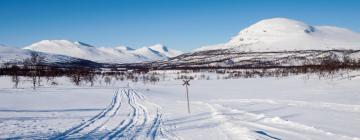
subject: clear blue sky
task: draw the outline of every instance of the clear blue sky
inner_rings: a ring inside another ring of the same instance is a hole
[[[110,47],[120,45],[124,45],[136,48],[157,43],[162,43],[172,48],[183,50],[191,50],[201,46],[222,43],[227,41],[242,29],[262,19],[277,17],[285,17],[300,20],[315,25],[333,25],[348,28],[360,33],[360,0],[216,0],[106,0],[0,0],[0,43],[9,46],[22,47],[43,39],[66,39],[74,41],[81,41],[98,46]]]

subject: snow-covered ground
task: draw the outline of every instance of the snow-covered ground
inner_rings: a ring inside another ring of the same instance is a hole
[[[9,77],[0,77],[0,138],[59,139],[83,138],[88,139],[110,139],[114,138],[139,139],[255,139],[292,139],[360,139],[360,90],[359,85],[360,79],[355,76],[350,78],[337,77],[326,79],[301,75],[279,78],[217,79],[217,75],[210,74],[210,80],[192,80],[189,87],[190,97],[191,114],[187,113],[185,89],[181,80],[168,79],[154,84],[149,83],[145,84],[141,82],[135,83],[130,82],[130,88],[127,88],[128,81],[115,81],[109,86],[98,83],[93,87],[83,86],[77,87],[72,85],[67,78],[57,78],[58,86],[52,87],[46,85],[33,91],[27,81],[20,83],[20,89],[13,89]],[[357,75],[357,71],[349,75]]]

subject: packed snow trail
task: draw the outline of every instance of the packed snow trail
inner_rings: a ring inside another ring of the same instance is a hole
[[[206,106],[209,108],[211,113],[210,116],[215,122],[219,122],[219,126],[223,132],[227,134],[230,139],[236,139],[240,137],[243,139],[271,139],[275,140],[296,138],[299,139],[324,139],[322,138],[331,139],[356,140],[360,138],[337,134],[311,126],[308,126],[304,124],[283,119],[279,117],[269,117],[264,114],[258,114],[236,109],[226,106],[220,104],[197,101],[194,104]]]
[[[179,138],[164,128],[163,123],[162,115],[159,106],[146,100],[144,96],[138,93],[134,90],[130,88],[124,88],[116,91],[109,106],[101,112],[88,120],[83,122],[78,125],[71,128],[66,131],[51,138],[52,139],[151,139],[151,140],[164,138],[169,139],[179,139]]]
[[[106,115],[109,114],[115,109],[113,108],[117,108],[121,106],[121,102],[117,101],[118,99],[118,90],[117,90],[114,96],[110,105],[100,113],[92,118],[84,122],[79,125],[72,128],[59,135],[54,138],[57,139],[62,139],[66,138],[71,137],[71,135],[77,134],[81,131],[100,120],[108,116]],[[116,106],[118,107],[115,107]]]

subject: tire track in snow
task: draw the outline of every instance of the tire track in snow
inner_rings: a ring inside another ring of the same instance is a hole
[[[123,88],[120,93],[117,89],[110,105],[106,109],[90,119],[50,139],[151,139],[153,140],[159,137],[170,139],[181,139],[173,134],[163,127],[162,116],[159,106],[153,103],[146,100],[144,96],[138,93],[134,90],[129,88]],[[125,112],[129,111],[127,116],[123,120],[119,114],[120,110]],[[106,127],[110,127],[110,129],[106,131],[102,131],[101,129]],[[124,98],[125,102],[121,102]]]
[[[205,105],[210,109],[211,113],[211,118],[220,123],[221,130],[225,132],[230,139],[233,139],[240,138],[244,140],[251,140],[266,139],[261,137],[255,135],[251,130],[245,127],[242,127],[235,124],[228,120],[225,115],[223,115],[212,105],[208,103],[200,102],[195,102],[198,104]]]
[[[220,110],[216,109],[220,107],[225,108],[224,106],[217,104],[212,105],[208,103],[202,103],[208,106],[213,113],[213,115],[221,116],[222,121],[229,123],[235,127],[240,127],[247,130],[250,135],[254,135],[253,137],[249,137],[249,138],[254,139],[266,139],[264,140],[271,139],[282,139],[271,135],[269,132],[261,131],[264,130],[272,130],[277,132],[281,132],[283,134],[292,135],[298,138],[304,139],[308,139],[300,134],[294,133],[289,131],[268,126],[257,123],[255,122],[257,121],[264,118],[265,116],[261,114],[262,115],[252,114],[248,114],[247,112],[239,111],[235,113],[242,113],[241,114],[241,116],[245,118],[237,118],[233,116],[229,115],[226,115],[226,113],[220,113]],[[230,109],[232,110],[228,112],[234,113],[234,109]],[[260,129],[262,130],[257,130]]]
[[[159,128],[161,117],[162,114],[159,114],[159,112],[158,111],[156,115],[157,115],[153,121],[151,126],[148,132],[147,133],[147,137],[151,137],[152,140],[154,140],[156,136],[157,132],[158,134]]]
[[[148,101],[144,95],[138,93],[136,90],[132,89],[131,89],[139,99],[145,103],[146,103],[155,108],[156,108],[156,112],[155,116],[152,121],[146,133],[146,137],[149,138],[151,138],[153,140],[160,136],[164,138],[161,139],[165,139],[172,140],[170,139],[179,140],[183,140],[181,139],[183,138],[179,137],[167,129],[163,128],[164,124],[161,111],[161,107],[158,105],[154,103]]]
[[[180,139],[176,135],[172,134],[163,127],[162,119],[162,115],[160,111],[159,112],[160,107],[155,104],[150,102],[146,100],[144,96],[138,93],[134,90],[129,88],[125,90],[125,94],[128,99],[127,102],[130,106],[132,110],[130,114],[127,119],[122,122],[117,128],[117,129],[111,132],[101,139],[118,139],[116,138],[123,139],[150,139],[154,140],[158,137],[165,137],[168,139]],[[154,116],[150,117],[149,113],[154,113]],[[151,107],[153,112],[148,112]],[[145,106],[146,103],[146,108]]]
[[[81,131],[88,127],[92,124],[93,124],[98,120],[106,116],[109,112],[113,110],[113,109],[117,103],[119,104],[117,108],[119,108],[121,105],[120,101],[118,101],[119,92],[119,89],[117,89],[114,96],[113,96],[111,104],[108,107],[98,114],[90,119],[84,122],[79,125],[72,128],[50,139],[65,139],[72,135],[77,134]]]
[[[136,97],[143,101],[144,101],[144,97],[139,95],[140,94],[137,94],[134,90],[130,90],[133,94],[134,104],[139,112],[141,112],[142,115],[138,117],[138,120],[141,120],[142,122],[139,127],[136,128],[135,132],[131,138],[132,139],[136,138],[138,133],[142,132],[147,126],[146,125],[149,119],[149,115],[147,109],[142,105],[137,102],[137,100],[135,100]]]
[[[89,138],[93,137],[91,136],[94,135],[96,133],[98,133],[99,129],[100,129],[108,124],[112,119],[113,118],[117,115],[118,115],[118,113],[120,109],[121,105],[118,106],[117,106],[116,110],[111,114],[107,120],[106,120],[101,124],[94,129],[83,137],[84,139]],[[121,92],[121,97],[123,97],[124,89],[122,89]],[[121,104],[121,102],[119,103]]]
[[[142,131],[146,131],[146,138],[151,138],[149,139],[154,140],[160,136],[163,137],[160,139],[167,139],[171,140],[172,139],[176,140],[180,140],[183,138],[179,137],[170,131],[168,129],[164,128],[164,124],[161,111],[161,107],[158,105],[154,103],[148,101],[144,95],[138,93],[136,90],[132,89],[131,90],[140,100],[141,101],[153,107],[154,109],[153,111],[157,110],[151,122],[151,119],[149,119],[149,123],[152,123],[147,127],[142,127],[147,129],[149,130],[144,130]],[[139,104],[139,105],[145,109],[146,109],[143,105]],[[146,115],[150,116],[149,114]]]
[[[149,118],[150,119],[146,108],[142,105],[138,103],[137,99],[144,101],[144,97],[140,95],[133,90],[132,89],[128,89],[124,91],[126,92],[125,93],[128,98],[128,103],[132,109],[132,113],[131,114],[127,120],[125,120],[125,123],[121,124],[120,125],[117,130],[116,130],[104,137],[104,139],[110,139],[122,137],[125,137],[129,139],[135,139],[138,135],[140,133],[145,129],[146,129]]]
[[[114,131],[109,133],[105,135],[102,139],[113,139],[119,137],[124,137],[126,132],[128,132],[133,128],[135,127],[137,122],[138,122],[139,113],[139,109],[134,105],[134,97],[130,91],[130,89],[125,89],[124,92],[128,100],[127,101],[131,108],[131,112],[127,119],[117,127]]]
[[[231,121],[235,122],[237,126],[239,125],[251,128],[252,129],[270,130],[270,131],[279,133],[281,134],[303,139],[313,139],[308,137],[312,135],[305,136],[301,133],[298,132],[306,132],[310,134],[316,134],[314,139],[321,138],[328,137],[334,138],[336,137],[340,139],[359,139],[357,138],[351,137],[339,134],[335,134],[321,129],[290,121],[284,120],[278,117],[269,118],[262,114],[257,114],[244,111],[235,109],[221,105],[217,104],[212,105],[208,103],[204,103],[200,103],[207,105],[215,115],[221,115],[223,120],[227,122]],[[220,113],[217,108],[222,108],[226,110],[231,113],[239,113],[242,115],[240,116],[228,115]],[[267,138],[275,139],[278,137],[274,137],[263,131],[255,130],[253,131],[262,135],[267,136]],[[297,131],[290,131],[295,130]]]
[[[235,102],[254,103],[258,103],[275,104],[292,106],[299,107],[315,108],[322,109],[326,109],[338,111],[349,112],[360,113],[360,105],[342,104],[337,103],[317,102],[300,101],[294,100],[283,100],[263,99],[217,99],[215,100],[211,100],[211,102]]]

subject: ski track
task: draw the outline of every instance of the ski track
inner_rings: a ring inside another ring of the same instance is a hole
[[[359,112],[359,105],[328,103],[318,103],[301,101],[262,99],[217,99],[206,102],[200,101],[192,102],[195,104],[206,106],[209,110],[212,121],[219,123],[218,131],[225,134],[228,139],[236,139],[240,138],[244,140],[277,140],[286,139],[289,137],[307,140],[327,138],[359,140],[359,138],[335,133],[322,129],[292,121],[286,120],[279,117],[269,117],[263,114],[259,114],[237,109],[230,106],[223,105],[220,103],[232,103],[230,102],[276,104],[300,107],[326,109],[345,112]],[[148,139],[152,140],[159,139],[182,139],[167,129],[164,124],[162,116],[161,107],[149,101],[141,94],[130,88],[122,88],[116,90],[110,104],[102,111],[93,117],[71,128],[60,134],[48,138],[40,137],[43,139],[121,139],[129,140],[138,139]]]
[[[149,139],[154,140],[158,138],[175,139],[181,139],[163,127],[162,113],[159,111],[160,107],[155,104],[150,102],[146,100],[144,96],[138,93],[134,90],[130,88],[124,88],[121,90],[117,89],[110,105],[101,112],[88,120],[68,130],[49,139],[131,139]],[[119,120],[119,112],[128,110],[130,111],[125,119]],[[103,128],[112,126],[112,128],[108,130],[102,130]],[[123,110],[126,106],[130,107],[126,110]]]
[[[147,112],[144,107],[143,107],[137,103],[135,98],[136,94],[135,92],[129,89],[128,89],[124,91],[126,92],[125,93],[128,98],[128,103],[132,109],[131,117],[126,121],[127,123],[122,126],[118,127],[118,129],[117,129],[103,138],[104,139],[113,139],[117,137],[124,137],[132,139],[134,139],[141,130],[145,126],[148,117]]]
[[[285,135],[299,138],[307,140],[308,139],[317,139],[323,137],[329,137],[341,139],[358,140],[359,138],[347,136],[346,135],[336,134],[321,129],[295,122],[284,120],[278,117],[267,117],[263,114],[257,114],[235,109],[225,106],[218,104],[212,104],[204,102],[199,101],[194,103],[207,106],[211,112],[211,117],[216,121],[220,122],[220,126],[225,134],[226,133],[231,139],[238,137],[241,137],[245,139],[271,139],[278,140],[283,138],[277,137],[269,132],[276,132],[276,134]],[[313,135],[304,136],[303,132],[304,133],[314,134],[315,138],[308,137]],[[227,113],[240,113],[240,116],[232,115],[227,115]],[[303,133],[298,133],[302,131]]]
[[[94,123],[96,121],[106,116],[107,113],[111,111],[114,107],[117,101],[118,95],[118,89],[115,93],[114,98],[113,96],[112,101],[110,105],[110,106],[105,109],[100,113],[92,118],[84,122],[77,126],[76,126],[53,138],[51,139],[65,139],[71,135],[75,134]]]
[[[109,119],[105,120],[102,124],[98,126],[90,132],[83,137],[84,138],[90,138],[94,135],[96,135],[96,134],[99,130],[100,129],[104,127],[105,125],[111,121],[111,118],[115,117],[118,113],[121,106],[121,102],[118,104],[120,104],[119,107],[118,105],[116,109],[109,117]],[[123,92],[122,90],[121,92]],[[122,95],[121,97],[123,97]]]
[[[215,100],[210,100],[210,102],[233,102],[252,103],[258,103],[275,104],[292,106],[301,107],[312,108],[325,109],[337,111],[348,112],[360,113],[360,105],[344,104],[335,103],[319,102],[309,102],[305,101],[287,100],[283,100],[263,99],[217,99]]]
[[[152,125],[148,132],[147,133],[147,137],[151,137],[152,140],[154,140],[157,133],[158,133],[158,129],[160,124],[161,114],[160,114],[157,112],[156,116],[157,115],[155,119],[153,120]]]

